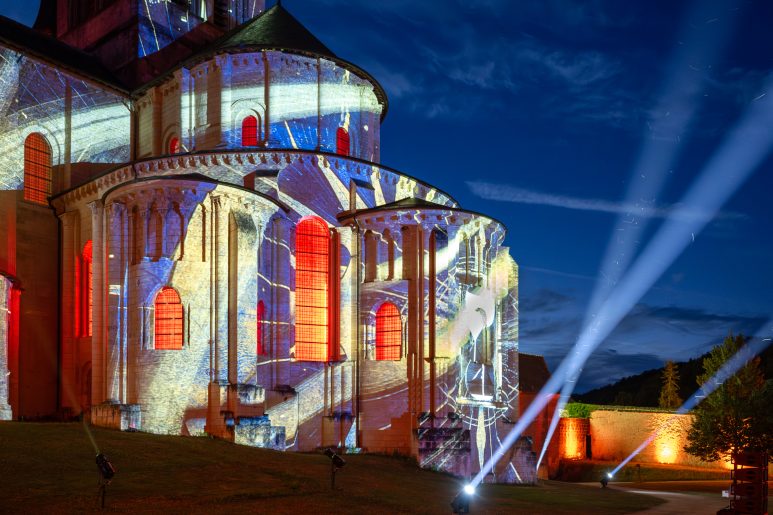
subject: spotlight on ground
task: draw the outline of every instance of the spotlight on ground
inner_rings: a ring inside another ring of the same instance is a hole
[[[96,462],[100,476],[101,480],[107,483],[111,481],[115,474],[115,470],[113,466],[109,460],[104,454],[101,453],[96,456]]]
[[[100,477],[98,494],[101,501],[101,506],[103,510],[105,506],[106,488],[110,483],[115,474],[115,469],[107,457],[104,454],[100,453],[96,455],[96,463]]]
[[[330,458],[331,462],[331,489],[335,491],[335,477],[338,470],[345,466],[346,463],[345,460],[335,453],[332,449],[329,448],[324,451],[325,455]]]
[[[464,514],[469,513],[469,507],[470,501],[476,489],[470,484],[464,486],[463,491],[458,493],[451,503],[451,506],[454,514]]]

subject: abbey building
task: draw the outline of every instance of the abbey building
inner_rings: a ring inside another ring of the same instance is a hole
[[[385,91],[367,72],[333,53],[280,5],[266,9],[261,0],[44,0],[33,30],[0,16],[0,305],[8,319],[0,324],[0,418],[25,419],[88,416],[93,424],[162,434],[209,435],[247,445],[306,451],[331,446],[413,456],[424,466],[467,476],[475,472],[492,454],[518,417],[517,266],[503,245],[505,229],[497,220],[463,209],[449,194],[412,176],[380,164],[380,126],[388,107]],[[497,481],[515,482],[534,474],[515,448],[495,468]]]

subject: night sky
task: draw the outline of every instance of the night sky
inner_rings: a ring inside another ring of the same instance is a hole
[[[454,196],[465,208],[495,217],[508,226],[507,244],[520,267],[520,351],[545,355],[552,371],[577,339],[611,234],[646,226],[635,248],[640,253],[745,112],[771,99],[773,88],[764,85],[773,67],[773,2],[741,0],[727,1],[510,0],[285,0],[284,5],[337,55],[369,71],[386,89],[391,104],[382,130],[382,163],[434,184]],[[580,380],[578,392],[663,364],[666,359],[683,360],[701,355],[731,332],[763,335],[761,325],[773,315],[773,201],[773,158],[769,154],[704,229],[692,235],[685,250],[595,353]],[[37,12],[37,0],[0,6],[0,13],[31,25]],[[658,176],[664,177],[664,188],[644,198],[625,199],[633,180],[646,186]],[[647,155],[658,166],[639,166]],[[760,131],[773,131],[773,119]]]

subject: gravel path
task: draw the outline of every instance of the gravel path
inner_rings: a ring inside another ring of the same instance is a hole
[[[633,485],[629,486],[621,485],[615,485],[614,488],[623,489],[630,492],[646,495],[651,495],[666,500],[666,503],[660,505],[643,511],[636,512],[637,515],[660,515],[709,514],[714,515],[719,510],[729,505],[729,500],[716,496],[716,497],[697,494],[656,490],[646,490],[638,489]]]

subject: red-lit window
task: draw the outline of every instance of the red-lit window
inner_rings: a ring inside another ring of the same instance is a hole
[[[38,133],[32,133],[26,139],[24,145],[24,199],[41,204],[46,205],[48,198],[51,194],[51,184],[52,166],[51,159],[52,153],[51,148],[44,137]]]
[[[92,240],[88,240],[84,246],[82,256],[83,268],[82,279],[84,282],[81,287],[81,291],[82,297],[81,301],[83,321],[84,336],[92,336],[93,308],[93,261]]]
[[[242,147],[258,146],[258,119],[254,116],[247,116],[242,123]]]
[[[176,291],[170,287],[165,287],[160,290],[156,297],[155,304],[155,350],[177,350],[182,349],[183,341],[183,309],[180,297]]]
[[[176,137],[172,137],[169,143],[169,154],[176,154],[180,152],[180,142],[178,138]]]
[[[346,156],[350,155],[350,137],[348,131],[342,127],[337,128],[336,140],[337,144],[336,149],[337,154]]]
[[[304,219],[298,224],[296,232],[296,341],[295,356],[297,360],[314,361],[325,361],[329,359],[328,306],[329,232],[324,220],[314,217]]]
[[[376,360],[400,360],[402,351],[402,320],[399,312],[396,306],[391,303],[384,303],[377,312],[376,317]]]
[[[258,355],[263,355],[267,354],[264,337],[264,327],[265,307],[263,301],[259,301],[257,305],[256,313],[257,325],[257,331],[256,335],[257,345],[257,351],[256,351]]]

